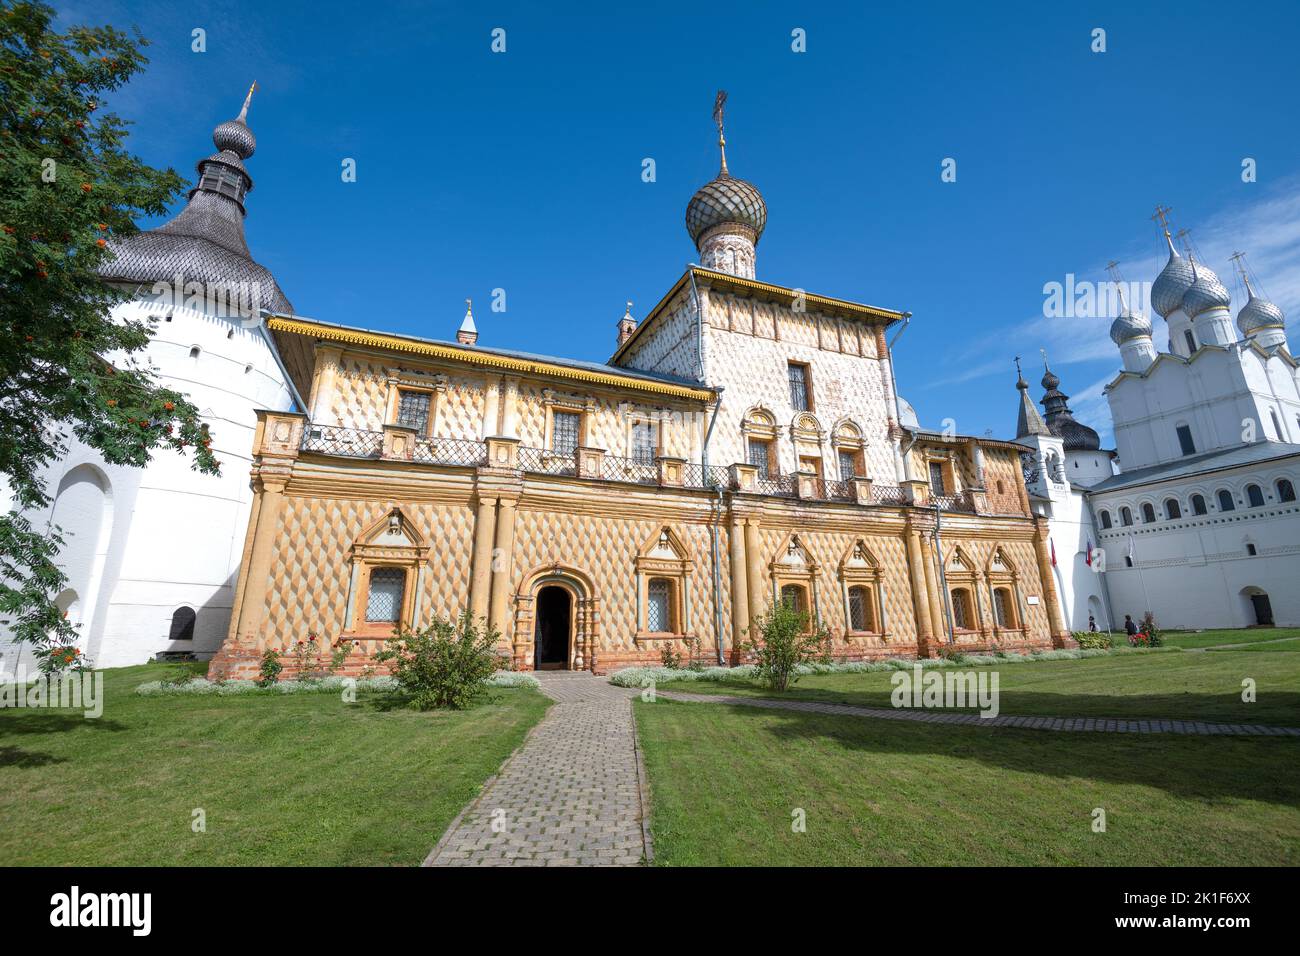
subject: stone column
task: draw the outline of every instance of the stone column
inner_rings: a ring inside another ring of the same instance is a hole
[[[1054,647],[1061,648],[1077,646],[1065,624],[1061,606],[1056,589],[1047,542],[1048,526],[1046,519],[1034,518],[1035,530],[1034,542],[1041,585],[1048,618],[1049,632]]]
[[[246,649],[255,649],[259,654],[265,650],[265,640],[260,631],[264,621],[265,597],[272,584],[270,578],[275,544],[279,536],[279,523],[287,477],[258,476],[254,479],[255,491],[259,501],[248,560],[242,571],[241,598],[238,618],[232,621],[231,638]]]
[[[490,624],[498,630],[503,638],[510,638],[509,605],[512,559],[517,499],[502,496],[499,503],[495,533],[495,549],[491,559],[492,575],[490,614]]]
[[[518,396],[519,384],[517,379],[507,378],[505,382],[501,416],[502,425],[501,430],[501,436],[514,438],[518,437]]]
[[[485,381],[485,397],[481,436],[485,440],[489,437],[498,435],[500,431],[498,427],[499,421],[501,382],[499,377],[494,375],[488,375]]]
[[[912,594],[918,646],[927,645],[932,639],[933,633],[924,565],[924,557],[919,538],[919,533],[909,522],[905,529],[905,533],[909,576]]]
[[[745,519],[744,545],[748,563],[747,582],[747,595],[749,606],[749,622],[751,628],[757,628],[759,619],[770,602],[765,598],[766,582],[763,570],[759,539],[759,519],[755,517]]]
[[[934,551],[927,535],[919,535],[919,546],[927,600],[932,630],[930,644],[926,651],[927,655],[932,655],[935,648],[946,644],[948,636],[947,620],[944,599],[940,594],[934,563]]]
[[[310,400],[310,419],[313,424],[324,425],[337,425],[337,420],[332,411],[338,368],[341,359],[342,351],[341,347],[317,345],[314,380]]]
[[[496,516],[497,498],[480,494],[477,508],[473,544],[470,596],[470,611],[475,622],[488,618],[492,575],[493,542],[496,531]]]
[[[729,532],[729,541],[731,584],[732,656],[739,657],[745,643],[749,638],[748,629],[750,624],[747,564],[745,541],[745,520],[740,516],[732,514]]]

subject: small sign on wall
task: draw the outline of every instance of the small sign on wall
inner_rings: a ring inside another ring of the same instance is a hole
[[[1036,595],[1030,595],[1026,597],[1026,603],[1031,606],[1039,604],[1039,597]]]

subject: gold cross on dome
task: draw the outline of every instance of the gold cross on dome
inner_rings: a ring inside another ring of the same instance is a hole
[[[1169,214],[1172,210],[1171,207],[1165,206],[1157,205],[1154,215],[1150,217],[1153,221],[1157,221],[1167,236],[1169,232]]]

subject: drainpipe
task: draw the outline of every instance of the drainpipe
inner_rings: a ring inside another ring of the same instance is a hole
[[[697,353],[701,382],[706,382],[703,334],[703,320],[695,274],[696,265],[688,263],[687,268],[691,281],[692,293],[697,323]]]
[[[910,323],[912,313],[904,311],[902,324],[887,345],[890,377],[890,383],[895,411],[895,420],[899,428],[903,427],[901,423],[901,409],[894,368],[893,351],[896,344]],[[917,435],[910,435],[911,439],[904,450],[900,443],[898,455],[901,459],[903,480],[911,480],[910,451],[917,439]],[[898,463],[896,461],[896,477]]]
[[[938,564],[940,582],[943,593],[945,614],[947,619],[948,631],[948,643],[952,644],[955,640],[955,630],[952,611],[950,593],[947,585],[941,541],[941,509],[937,503],[932,506],[935,514],[935,524],[934,537],[936,557]]]
[[[720,600],[720,582],[718,524],[721,519],[723,507],[723,490],[720,486],[717,490],[715,518],[710,527],[711,532],[712,572],[715,642],[719,667],[723,666],[725,661]],[[709,445],[722,401],[723,388],[716,388],[717,397],[703,445],[701,459],[703,480],[707,483],[709,476]]]

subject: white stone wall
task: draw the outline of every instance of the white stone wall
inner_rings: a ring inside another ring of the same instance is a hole
[[[226,632],[251,499],[249,473],[256,408],[284,410],[292,406],[289,389],[263,336],[251,323],[143,298],[121,305],[114,314],[158,317],[157,330],[144,355],[155,368],[159,383],[189,395],[209,427],[222,474],[208,477],[191,469],[190,460],[170,451],[159,452],[145,469],[106,465],[95,452],[74,440],[69,454],[45,475],[53,503],[31,518],[37,528],[57,522],[64,527],[65,544],[61,564],[70,578],[65,605],[82,632],[81,646],[96,665],[110,667],[141,663],[160,650],[191,650],[203,658],[215,652]],[[182,605],[197,611],[194,641],[169,643],[171,615]],[[30,663],[25,651],[8,644],[6,633],[0,633],[0,667],[10,673]]]
[[[1164,626],[1189,628],[1244,627],[1256,623],[1248,596],[1255,589],[1268,594],[1277,626],[1300,626],[1300,503],[1279,501],[1275,482],[1284,477],[1300,488],[1300,455],[1266,465],[1247,467],[1094,495],[1091,508],[1099,517],[1103,508],[1111,513],[1113,528],[1098,532],[1107,557],[1106,581],[1114,609],[1121,622],[1126,612],[1137,618],[1149,606]],[[1265,492],[1265,506],[1251,508],[1244,489],[1254,482]],[[1193,493],[1203,494],[1209,507],[1207,515],[1193,515],[1190,500]],[[1221,511],[1216,492],[1227,488],[1235,498],[1233,511]],[[1163,504],[1170,497],[1178,499],[1183,517],[1169,520]],[[1134,525],[1123,528],[1117,515],[1125,504],[1132,510]],[[1158,519],[1150,524],[1142,520],[1142,503],[1151,503]],[[1124,566],[1131,536],[1135,553],[1133,569]],[[1250,556],[1247,545],[1253,545],[1257,554]]]

